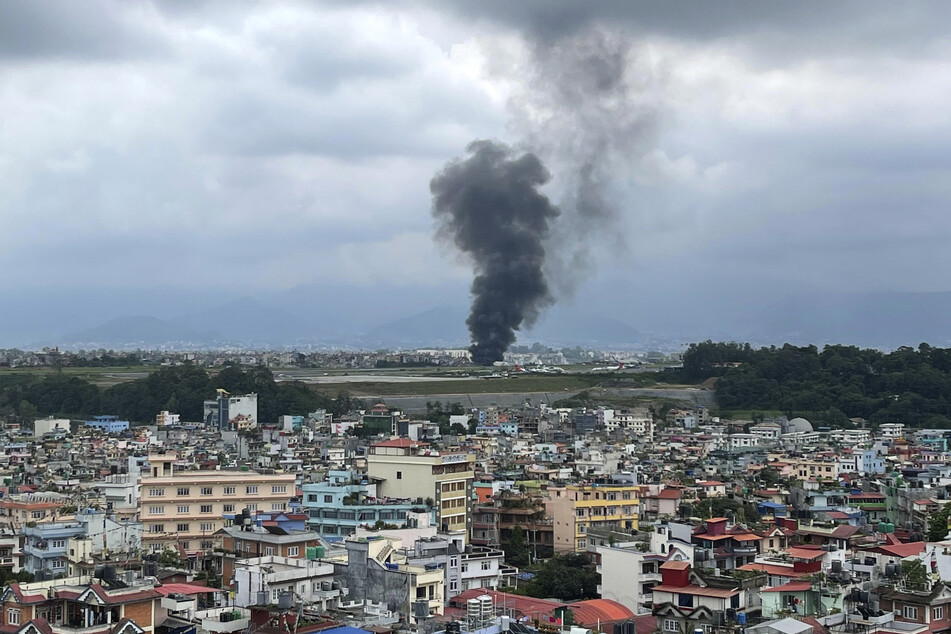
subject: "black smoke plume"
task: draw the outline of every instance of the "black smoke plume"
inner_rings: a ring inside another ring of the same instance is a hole
[[[468,157],[451,161],[431,180],[430,187],[433,197],[433,214],[437,221],[437,236],[452,239],[458,249],[472,258],[475,275],[471,288],[473,300],[467,323],[474,342],[470,349],[475,364],[488,365],[503,358],[503,354],[514,341],[519,328],[533,325],[541,310],[553,301],[544,272],[545,258],[545,242],[549,235],[551,221],[558,217],[559,211],[539,189],[551,176],[538,157],[531,153],[519,154],[504,144],[487,140],[477,140],[467,147]]]

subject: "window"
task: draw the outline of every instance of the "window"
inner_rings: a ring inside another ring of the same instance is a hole
[[[286,485],[275,485],[271,487],[272,489],[272,493],[276,494],[279,493],[286,493]]]
[[[207,513],[212,513],[213,511],[213,506],[211,505],[200,505],[200,512],[204,514]]]
[[[203,532],[209,532],[213,530],[213,524],[211,523],[201,523],[200,526],[200,530]]]
[[[943,620],[943,606],[937,606],[933,608],[933,620]]]
[[[489,561],[482,561],[481,564],[481,568],[484,572],[491,569],[491,562]]]
[[[211,487],[202,487],[201,490],[201,495],[206,496],[214,495],[213,494],[213,488]]]
[[[664,631],[669,632],[678,632],[678,627],[676,621],[671,619],[664,619],[663,626]]]
[[[450,568],[454,568],[458,566],[458,559],[454,557],[450,559]]]
[[[402,473],[401,471],[397,471],[396,474],[396,479],[398,480],[402,479]]]
[[[257,494],[258,492],[258,486],[256,485],[250,485],[246,487],[246,493],[249,494]]]
[[[180,496],[189,496],[190,494],[190,488],[188,487],[179,487],[177,490],[177,495]]]
[[[694,599],[693,595],[681,593],[678,593],[678,607],[693,607],[694,603]]]
[[[58,539],[50,541],[50,547],[53,549],[64,549],[66,546],[66,541]]]
[[[149,497],[163,497],[165,494],[165,488],[151,488],[149,491]]]
[[[463,563],[461,567],[461,572],[465,573],[468,572],[469,566],[467,563]]]
[[[329,504],[333,502],[333,496],[331,495],[324,495],[324,503]]]
[[[286,509],[286,503],[280,502],[282,503],[272,503],[271,506],[271,510],[277,510],[281,511]]]
[[[54,568],[59,569],[66,568],[66,562],[61,560],[53,560],[51,563],[51,567]]]
[[[902,614],[904,618],[909,619],[916,620],[918,617],[918,608],[914,606],[904,605]]]
[[[227,495],[234,495],[236,492],[236,487],[232,486],[228,486],[224,487],[224,494]]]
[[[451,582],[450,580],[450,591],[454,592],[457,591],[458,587],[458,583],[456,580],[452,580]]]
[[[164,511],[164,506],[150,506],[149,509],[149,514],[158,515],[164,514],[165,510]]]
[[[274,555],[274,548],[272,547],[265,547],[265,553],[264,551],[265,556],[270,556]]]
[[[188,532],[190,529],[190,525],[186,523],[179,523],[181,524],[177,524],[177,531],[180,532]]]
[[[165,532],[164,528],[164,524],[156,524],[148,526],[148,533],[163,533]]]
[[[252,504],[248,504],[247,507],[249,511],[257,511],[258,509],[258,505],[253,503]]]
[[[295,557],[299,556],[299,546],[290,546],[286,548],[286,557]]]
[[[20,609],[9,608],[7,611],[7,624],[12,625],[20,625]]]
[[[214,542],[212,541],[202,541],[201,544],[201,548],[204,550],[208,550],[213,548],[214,546]]]
[[[226,513],[233,513],[235,510],[235,505],[233,504],[224,504],[223,507],[223,512]]]
[[[183,550],[188,550],[190,546],[190,542],[186,541],[182,541],[181,543],[180,541],[180,548]]]

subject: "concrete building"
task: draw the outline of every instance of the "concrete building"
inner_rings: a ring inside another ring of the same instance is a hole
[[[367,456],[367,477],[377,482],[379,495],[388,498],[411,499],[417,504],[432,504],[435,508],[437,527],[440,531],[465,537],[469,531],[475,455],[462,451],[438,451],[429,449],[427,443],[421,443],[405,438],[397,438],[372,445]]]
[[[667,558],[663,555],[640,551],[632,545],[625,545],[620,547],[600,546],[593,547],[598,564],[597,569],[601,575],[600,594],[601,598],[617,601],[636,614],[649,614],[652,601],[652,588],[660,583],[661,576],[659,567]]]
[[[155,424],[158,426],[168,426],[177,425],[181,422],[179,414],[172,413],[163,410],[157,414]]]
[[[249,471],[178,471],[173,468],[178,456],[173,453],[149,455],[150,473],[141,479],[143,539],[143,546],[151,552],[171,549],[186,557],[209,551],[220,544],[221,536],[215,533],[225,525],[224,514],[240,512],[244,507],[252,510],[285,510],[296,491],[294,474],[265,475]]]
[[[415,508],[421,510],[421,505],[415,504],[409,499],[383,498],[379,496],[377,484],[371,483],[348,470],[335,470],[328,472],[328,481],[303,485],[302,511],[308,515],[307,523],[310,529],[329,538],[345,537],[354,533],[359,526],[373,527],[377,522],[398,527],[406,526],[409,513]]]
[[[322,558],[326,546],[314,532],[307,530],[292,530],[288,531],[272,526],[264,527],[252,525],[250,526],[232,526],[221,529],[218,533],[222,540],[220,568],[223,578],[230,579],[239,563],[243,560],[274,556],[297,560]]]
[[[204,401],[204,421],[207,426],[228,431],[237,431],[256,428],[258,424],[258,395],[253,393],[244,395],[231,395],[223,390],[218,390],[217,398]]]
[[[64,435],[71,433],[71,425],[69,419],[59,419],[51,417],[41,419],[37,419],[33,421],[33,436],[39,438],[47,435],[60,434]]]
[[[269,605],[298,605],[302,603],[313,609],[324,613],[339,606],[342,595],[346,592],[334,578],[334,564],[326,561],[312,560],[269,555],[240,560],[235,563],[234,577],[235,583],[235,605],[242,607]]]
[[[585,550],[587,545],[586,533],[593,527],[618,531],[629,532],[638,528],[639,510],[638,487],[633,485],[597,484],[574,484],[563,487],[549,487],[549,497],[546,501],[546,509],[548,514],[554,518],[554,552],[572,552]]]
[[[444,571],[436,566],[418,566],[410,564],[398,551],[401,542],[382,537],[376,538],[351,538],[346,541],[346,562],[334,562],[336,577],[347,590],[348,605],[365,605],[370,602],[383,604],[388,610],[408,615],[415,613],[414,603],[423,601],[430,615],[442,614],[445,601]]]
[[[130,422],[125,420],[121,420],[118,416],[110,415],[100,415],[84,423],[86,427],[91,427],[100,429],[104,433],[121,433],[129,430]]]

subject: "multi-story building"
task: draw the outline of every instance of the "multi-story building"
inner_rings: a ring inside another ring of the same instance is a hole
[[[224,514],[233,514],[247,507],[250,511],[263,510],[284,510],[296,492],[295,474],[262,474],[251,471],[210,470],[206,471],[177,471],[173,468],[178,456],[173,453],[149,455],[150,473],[141,479],[141,519],[143,526],[143,546],[153,552],[169,549],[177,551],[183,557],[220,547],[221,536],[215,533],[225,525]]]
[[[117,521],[115,517],[104,512],[86,509],[78,512],[70,522],[53,522],[28,525],[23,528],[24,541],[23,548],[25,570],[41,577],[51,578],[58,575],[75,576],[91,571],[97,563],[103,563],[107,560],[118,561],[122,558],[137,555],[141,542],[141,523],[133,520]]]
[[[730,627],[746,624],[746,612],[756,594],[749,589],[743,588],[744,580],[730,581],[723,577],[725,587],[715,586],[692,572],[690,564],[685,561],[669,561],[660,565],[661,583],[652,588],[652,612],[657,618],[658,630],[664,633],[675,634],[700,630],[707,632],[716,627]]]
[[[231,395],[227,392],[219,389],[217,398],[204,401],[204,421],[207,426],[224,430],[233,431],[256,428],[258,423],[258,396],[254,393],[243,395]]]
[[[24,538],[21,532],[15,530],[12,528],[4,527],[0,529],[0,569],[9,573],[15,574],[22,569],[24,556],[23,551]]]
[[[379,495],[388,498],[410,499],[417,503],[435,506],[437,528],[442,532],[455,534],[465,540],[470,524],[470,510],[474,472],[475,455],[464,451],[438,451],[429,449],[427,443],[421,443],[405,438],[397,438],[372,445],[367,456],[367,474],[370,479],[377,481]]]
[[[100,429],[103,433],[121,433],[129,430],[130,423],[126,420],[121,420],[118,416],[112,415],[96,416],[92,419],[85,422],[85,427],[91,427]]]
[[[533,559],[546,558],[553,552],[553,521],[547,517],[543,501],[525,496],[503,497],[491,504],[482,504],[474,507],[471,534],[471,543],[486,546],[508,546],[513,530],[517,525],[522,531],[526,546]]]
[[[313,531],[305,530],[275,531],[257,525],[225,527],[219,531],[222,541],[221,554],[222,560],[220,568],[224,579],[230,579],[239,563],[245,559],[275,556],[290,559],[306,559],[310,554],[310,559],[316,559],[324,555],[324,544]]]
[[[601,598],[617,601],[636,614],[649,613],[653,598],[652,589],[661,582],[660,566],[666,559],[666,555],[643,552],[632,546],[613,547],[607,546],[589,546],[588,553],[593,552],[596,557],[597,569],[601,576],[600,592]]]
[[[399,527],[406,527],[408,514],[415,508],[420,511],[421,505],[415,504],[409,499],[385,499],[378,496],[376,484],[359,478],[350,470],[329,471],[327,481],[303,485],[302,511],[308,515],[307,525],[319,534],[330,537],[347,536],[355,532],[358,526],[389,525]]]
[[[64,435],[71,433],[71,424],[69,419],[58,419],[51,417],[33,420],[33,436],[39,438],[49,435],[60,434]]]
[[[587,545],[586,532],[592,527],[628,532],[638,529],[639,508],[638,487],[633,485],[601,484],[574,484],[563,487],[549,487],[549,497],[545,504],[548,514],[554,518],[554,541],[553,545],[555,552],[584,551]]]
[[[242,607],[281,604],[282,595],[293,604],[303,603],[310,608],[323,612],[339,606],[341,595],[346,592],[334,578],[334,564],[327,561],[268,555],[235,562],[234,576],[235,584],[235,605]]]

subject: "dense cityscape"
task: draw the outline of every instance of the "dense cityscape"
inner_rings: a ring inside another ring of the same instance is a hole
[[[950,3],[930,0],[805,2],[749,0],[257,0],[0,0],[0,634],[951,634],[951,152]]]

